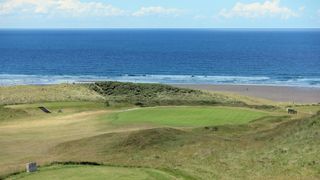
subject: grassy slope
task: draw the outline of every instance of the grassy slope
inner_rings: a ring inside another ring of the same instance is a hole
[[[228,124],[242,124],[247,123],[251,121],[268,115],[268,113],[261,111],[247,109],[224,107],[159,107],[155,108],[148,108],[138,109],[126,111],[115,113],[106,118],[107,120],[112,121],[113,124],[123,125],[128,124],[153,124],[169,126],[175,126],[179,127],[184,126],[190,127],[197,126],[208,126]]]
[[[10,106],[10,111],[22,111],[28,114],[24,114],[18,118],[8,119],[0,121],[0,145],[1,149],[0,154],[0,178],[1,175],[19,170],[24,167],[25,162],[36,160],[40,163],[43,162],[50,162],[51,156],[47,154],[48,149],[62,142],[96,135],[104,132],[108,132],[110,129],[106,123],[103,123],[97,120],[99,116],[110,113],[111,109],[106,109],[104,103],[80,102],[56,102],[52,103],[44,103],[54,113],[46,114],[40,111],[35,104],[25,105],[18,105]],[[63,109],[63,113],[57,113],[57,109]],[[5,114],[9,115],[8,110]],[[13,113],[14,116],[17,113]]]
[[[169,105],[214,105],[218,104],[239,105],[244,105],[244,103],[234,98],[225,95],[213,93],[203,92],[203,91],[172,87],[172,86],[157,84],[128,83],[116,82],[97,82],[99,83],[90,84],[89,88],[104,96],[110,104],[124,103],[122,104],[132,104],[140,106],[146,106]]]
[[[65,166],[59,165],[54,166],[41,168],[39,172],[30,174],[25,173],[10,177],[13,179],[34,180],[39,180],[48,179],[46,180],[55,179],[75,179],[73,180],[82,179],[92,179],[97,180],[101,179],[102,180],[107,178],[109,180],[117,180],[121,179],[126,180],[140,180],[144,179],[153,180],[159,180],[174,179],[173,176],[164,172],[157,170],[145,168],[127,168],[119,167],[97,166],[70,165]]]
[[[95,92],[82,85],[59,84],[61,85],[34,86],[20,86],[0,87],[0,105],[16,104],[27,103],[41,102],[64,101],[103,101],[104,99],[102,96]]]
[[[141,166],[170,169],[176,173],[181,173],[187,176],[191,176],[197,179],[210,179],[214,178],[221,179],[239,178],[244,179],[252,178],[253,179],[265,177],[275,179],[313,179],[320,178],[319,174],[320,170],[319,152],[320,146],[319,136],[320,132],[320,115],[314,117],[301,120],[288,120],[281,124],[272,128],[257,131],[257,126],[253,124],[238,126],[226,126],[211,128],[203,128],[192,130],[179,130],[168,128],[161,128],[119,133],[105,134],[64,143],[55,148],[54,152],[60,155],[59,160],[87,161],[91,160],[122,165]],[[78,156],[78,152],[97,152],[86,156]]]
[[[214,105],[218,104],[238,106],[242,106],[246,104],[253,105],[271,105],[273,103],[258,99],[242,96],[237,96],[232,94],[216,93],[172,87],[172,86],[157,84],[139,84],[131,83],[109,82],[98,82],[100,83],[88,84],[66,84],[37,86],[20,86],[0,87],[0,105],[21,104],[51,102],[81,101],[102,102],[107,101],[111,105],[115,105],[122,104],[127,106],[130,105],[146,106],[167,105]]]
[[[56,161],[92,161],[123,166],[137,167],[141,166],[151,168],[161,169],[186,179],[211,179],[216,178],[220,179],[241,178],[245,179],[252,178],[273,178],[292,179],[296,178],[313,179],[319,178],[319,137],[320,129],[318,116],[311,119],[294,120],[288,117],[268,117],[242,125],[228,125],[190,129],[155,128],[148,126],[136,126],[127,125],[115,126],[108,121],[102,120],[111,112],[118,109],[106,108],[104,103],[84,102],[54,102],[25,105],[6,106],[8,109],[0,109],[1,115],[5,115],[4,121],[0,121],[0,177],[6,174],[23,170],[25,162],[35,161],[41,165]],[[6,100],[6,104],[12,104],[16,100],[24,103],[26,92],[30,93],[30,102],[48,101],[61,99],[65,101],[77,101],[82,99],[77,98],[65,99],[64,91],[54,91],[50,92],[50,99],[40,99],[29,91],[12,91],[16,93],[7,97],[14,97],[10,103]],[[202,102],[203,98],[210,98],[206,95],[197,97],[187,93],[182,96],[173,96],[171,91],[166,93],[150,94],[152,102],[156,99],[167,98],[176,103],[176,98],[189,98],[187,103]],[[307,117],[319,110],[320,106],[302,106],[294,108],[299,109],[299,114],[294,119]],[[42,114],[36,107],[43,104],[55,112],[51,114]],[[87,89],[85,84],[80,90],[75,87],[73,94],[81,93],[84,87],[86,92],[98,94]],[[136,97],[131,95],[130,99],[136,99],[142,95],[138,93]],[[217,102],[217,96],[209,96],[214,98],[213,102]],[[63,113],[56,113],[58,109],[63,109]],[[31,88],[41,89],[43,86],[36,86]],[[95,99],[87,94],[90,101]],[[99,94],[98,102],[103,99]],[[193,101],[198,98],[202,101]],[[106,98],[115,98],[111,96]]]
[[[27,112],[23,110],[18,110],[10,108],[5,108],[7,107],[0,106],[0,122],[13,120],[16,119],[28,116]]]

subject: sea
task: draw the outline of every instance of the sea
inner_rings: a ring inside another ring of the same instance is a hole
[[[175,84],[243,84],[308,87],[320,87],[320,29],[0,29],[0,86],[11,85],[71,83],[79,83],[97,81],[114,81]]]

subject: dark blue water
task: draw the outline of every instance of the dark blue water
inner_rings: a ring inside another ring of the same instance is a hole
[[[0,84],[33,84],[98,80],[111,80],[128,81],[172,83],[259,84],[289,85],[306,86],[320,86],[320,30],[305,30],[301,29],[293,30],[224,30],[204,29],[200,30],[192,29],[164,29],[160,30],[150,29],[110,29],[108,30],[0,30]]]

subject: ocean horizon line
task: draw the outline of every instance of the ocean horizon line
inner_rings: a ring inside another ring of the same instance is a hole
[[[35,27],[37,28],[32,27],[0,27],[0,30],[15,30],[19,31],[28,30],[320,30],[320,27],[92,27],[90,28],[84,27]]]

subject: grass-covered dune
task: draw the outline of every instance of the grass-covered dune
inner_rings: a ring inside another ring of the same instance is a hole
[[[88,85],[91,89],[107,98],[108,103],[112,104],[116,103],[131,104],[139,106],[148,106],[171,105],[214,105],[218,104],[239,105],[243,105],[245,104],[238,99],[232,98],[228,96],[215,93],[211,93],[198,90],[194,90],[182,88],[179,88],[167,85],[157,84],[129,83],[116,82],[99,82]]]
[[[0,105],[16,104],[20,104],[40,102],[44,102],[67,101],[103,101],[104,99],[102,96],[83,85],[79,84],[61,84],[57,85],[42,85],[34,86],[30,85],[24,86],[16,86],[0,87]]]
[[[0,105],[20,104],[44,102],[55,102],[78,101],[106,102],[107,105],[130,105],[145,106],[168,105],[203,105],[226,104],[238,104],[240,105],[245,104],[240,100],[226,95],[204,92],[199,90],[195,90],[173,87],[168,85],[156,84],[130,83],[116,82],[96,82],[98,83],[82,84],[68,84],[32,86],[33,85],[23,86],[18,86],[0,87]]]
[[[143,107],[154,106],[179,105],[216,105],[239,106],[243,106],[252,107],[260,109],[274,109],[276,104],[272,104],[267,101],[259,99],[242,96],[237,96],[230,94],[211,92],[181,88],[160,84],[113,82],[110,81],[106,82],[101,82],[85,84],[69,84],[47,85],[38,85],[16,86],[0,87],[0,106],[6,105],[34,103],[55,102],[88,102],[104,102],[106,106],[139,106]]]

